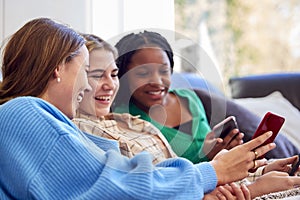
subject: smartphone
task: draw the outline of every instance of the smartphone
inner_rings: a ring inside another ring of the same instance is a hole
[[[299,167],[300,163],[300,157],[299,159],[300,155],[299,153],[297,159],[293,162],[291,170],[289,171],[289,175],[292,176],[294,176]]]
[[[236,118],[234,116],[230,116],[228,117],[213,127],[213,131],[216,135],[217,136],[223,139],[234,129],[238,129],[238,124],[237,126]]]
[[[279,115],[275,114],[271,112],[267,112],[262,120],[259,125],[252,138],[253,139],[259,136],[268,131],[272,131],[273,133],[273,135],[269,138],[261,145],[259,146],[267,145],[265,144],[272,143],[275,139],[275,138],[279,132],[285,121],[285,118]],[[258,158],[259,160],[265,156],[263,155]]]

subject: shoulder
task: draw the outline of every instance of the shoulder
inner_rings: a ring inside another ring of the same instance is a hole
[[[199,97],[196,92],[192,89],[178,88],[174,89],[169,90],[169,92],[173,93],[177,96],[189,99],[199,99]]]
[[[34,97],[19,97],[14,99],[13,99],[0,106],[0,119],[3,123],[3,126],[10,126],[14,125],[22,126],[25,128],[33,128],[41,127],[51,129],[55,129],[59,132],[59,129],[66,129],[62,127],[67,127],[74,128],[75,126],[63,113],[54,106],[40,98]]]
[[[1,106],[0,108],[2,113],[9,109],[13,112],[11,113],[13,113],[17,111],[22,111],[26,113],[29,112],[40,113],[44,113],[46,112],[54,114],[62,114],[58,109],[46,101],[40,98],[35,97],[31,97],[27,96],[29,97],[18,97],[11,100],[2,105]]]

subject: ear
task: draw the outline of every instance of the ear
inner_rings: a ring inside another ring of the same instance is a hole
[[[56,79],[58,76],[59,78],[59,71],[57,67],[54,71],[53,77]]]
[[[62,66],[63,65],[58,65],[55,69],[53,75],[54,78],[56,79],[60,77],[61,76]]]
[[[56,79],[57,83],[60,83],[61,79],[62,67],[63,66],[59,65],[55,68],[53,75],[53,78]]]

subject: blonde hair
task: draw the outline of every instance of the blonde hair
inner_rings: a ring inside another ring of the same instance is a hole
[[[101,38],[95,35],[91,34],[85,34],[81,33],[81,35],[85,38],[86,42],[86,46],[89,52],[90,52],[96,49],[104,49],[113,53],[114,58],[116,59],[118,55],[117,50],[116,48]]]

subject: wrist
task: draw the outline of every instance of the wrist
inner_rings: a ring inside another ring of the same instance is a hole
[[[251,199],[253,199],[259,196],[261,196],[259,192],[256,188],[255,183],[250,183],[252,184],[247,185],[247,187],[250,193]]]
[[[218,166],[218,162],[215,160],[214,160],[210,161],[210,162],[214,169],[216,174],[217,180],[217,186],[225,184],[224,174],[223,172],[219,170]]]

